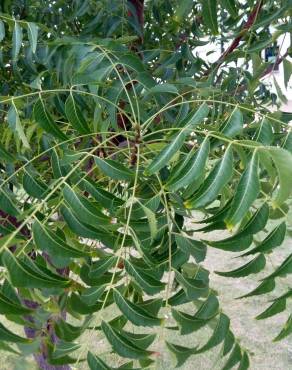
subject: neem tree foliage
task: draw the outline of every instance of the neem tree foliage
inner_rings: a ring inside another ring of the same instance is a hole
[[[71,364],[78,368],[86,360],[90,369],[107,369],[158,368],[159,351],[169,350],[176,358],[176,367],[196,355],[221,345],[225,370],[237,365],[240,370],[249,368],[248,349],[242,348],[230,326],[230,320],[220,306],[220,299],[209,281],[209,273],[202,265],[209,247],[224,250],[228,259],[239,255],[232,271],[216,273],[232,279],[262,272],[257,288],[245,296],[265,295],[277,287],[279,280],[292,272],[292,254],[271,272],[265,274],[266,255],[281,244],[285,236],[292,171],[292,137],[288,123],[290,116],[275,110],[271,114],[267,106],[285,99],[277,84],[277,96],[270,93],[261,80],[283,62],[286,86],[292,70],[288,52],[280,52],[270,63],[264,60],[262,51],[291,31],[291,1],[217,0],[205,1],[179,0],[83,0],[67,1],[5,0],[1,2],[0,25],[0,115],[1,119],[0,154],[1,173],[0,194],[1,269],[0,312],[6,319],[0,326],[1,349],[21,355],[32,353],[40,369],[69,369]],[[292,288],[273,300],[258,319],[264,319],[284,310]],[[198,330],[198,345],[180,346],[179,338],[206,326],[210,328],[210,339],[202,341]],[[214,64],[196,56],[196,47],[205,46],[211,51],[214,45],[222,46],[222,54]],[[201,212],[200,228],[205,234],[203,240],[193,237],[193,230],[186,227],[195,210]],[[287,321],[274,341],[287,337],[292,332],[292,316],[287,313]],[[213,242],[210,231],[230,230],[230,236]],[[104,338],[102,347],[95,339],[98,334]],[[277,219],[277,226],[270,227],[271,219]],[[262,305],[268,298],[258,297]]]

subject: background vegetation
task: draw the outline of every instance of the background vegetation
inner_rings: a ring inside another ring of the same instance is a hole
[[[243,334],[237,325],[231,325],[234,318],[246,317],[245,306],[228,298],[232,288],[238,290],[236,297],[252,300],[252,307],[266,304],[256,318],[274,323],[272,316],[281,313],[281,327],[276,323],[274,342],[287,338],[292,333],[291,296],[292,253],[287,244],[278,255],[277,250],[289,233],[289,201],[291,193],[292,155],[291,115],[278,109],[285,100],[285,94],[275,81],[277,94],[272,94],[262,80],[283,63],[286,87],[291,75],[290,48],[282,53],[281,46],[273,61],[265,61],[263,50],[274,45],[280,37],[291,37],[291,1],[238,1],[234,0],[192,1],[142,1],[30,1],[2,1],[0,16],[0,115],[1,119],[0,156],[0,231],[1,235],[0,342],[1,349],[19,357],[22,368],[25,364],[23,358],[32,355],[36,366],[42,369],[120,369],[192,367],[195,362],[199,368],[248,369],[255,338],[239,341]],[[197,47],[221,48],[221,54],[214,64],[197,55]],[[253,280],[244,289],[235,282],[253,274]],[[229,309],[233,304],[237,307],[236,315]],[[175,359],[170,365],[166,352]],[[274,250],[278,258],[269,257]]]

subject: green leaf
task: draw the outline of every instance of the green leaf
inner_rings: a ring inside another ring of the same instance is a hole
[[[189,117],[185,123],[185,125],[180,131],[174,138],[172,142],[163,149],[153,160],[150,164],[145,171],[145,175],[151,175],[157,172],[166,165],[182,146],[187,136],[191,133],[193,128],[197,125],[201,123],[204,118],[208,116],[209,110],[208,106],[204,102],[199,108],[196,112]]]
[[[144,350],[136,346],[132,342],[122,335],[115,329],[106,322],[102,321],[101,327],[108,341],[111,345],[114,351],[119,355],[126,358],[139,359],[147,357],[152,354],[152,352]]]
[[[0,144],[0,160],[8,163],[13,163],[15,161],[15,157],[10,153]]]
[[[84,224],[80,221],[76,217],[68,207],[62,206],[61,209],[61,213],[64,219],[68,226],[73,232],[82,237],[102,241],[100,242],[110,248],[114,248],[118,235],[108,232],[102,229],[97,228]]]
[[[265,226],[267,222],[269,214],[269,209],[268,205],[264,202],[263,206],[258,209],[253,215],[243,229],[234,235],[228,238],[216,241],[208,241],[207,243],[213,247],[224,250],[232,252],[237,252],[245,249],[249,247],[252,243],[253,239],[252,235],[262,230]]]
[[[238,366],[238,370],[248,370],[250,367],[250,363],[248,355],[246,351],[243,351],[242,356],[239,367]]]
[[[178,19],[179,22],[183,21],[184,18],[190,14],[193,5],[193,1],[191,0],[186,0],[182,2],[179,2],[175,10],[175,15]]]
[[[65,141],[68,139],[66,135],[62,132],[49,113],[46,109],[43,101],[40,97],[34,105],[33,112],[35,120],[43,130],[57,138],[63,141]]]
[[[79,294],[74,293],[73,292],[69,298],[68,297],[67,303],[68,311],[73,313],[75,314],[77,313],[82,315],[86,315],[91,314],[100,310],[102,306],[102,303],[98,301],[94,304],[93,305],[89,305],[84,302]]]
[[[238,15],[238,11],[236,5],[235,0],[220,0],[220,1],[222,5],[228,12],[231,16],[231,17],[236,18]]]
[[[204,345],[200,348],[196,350],[196,353],[201,353],[211,349],[221,343],[226,337],[228,333],[230,324],[230,320],[229,319],[225,314],[221,313],[219,317],[218,321],[212,335],[205,345]]]
[[[79,258],[91,255],[86,246],[84,246],[84,250],[79,250],[70,246],[55,233],[51,231],[46,227],[39,222],[35,221],[32,228],[33,232],[33,238],[36,245],[39,249],[48,252],[51,256],[63,258],[66,260],[68,258]]]
[[[166,188],[171,191],[175,191],[181,188],[189,185],[198,179],[205,166],[208,156],[210,148],[210,143],[207,137],[203,142],[195,155],[191,151],[191,156],[188,156],[186,160],[182,164],[179,168],[175,168],[167,184],[166,183]]]
[[[162,306],[162,304],[163,300],[161,298],[158,298],[154,299],[150,299],[140,303],[140,307],[144,309],[148,312],[149,312],[155,316],[158,315],[159,312]]]
[[[107,272],[113,267],[117,264],[118,258],[115,256],[110,256],[108,257],[99,259],[98,261],[94,261],[94,262],[91,266],[89,277],[94,277],[96,278],[102,275],[106,272]]]
[[[19,315],[25,315],[33,312],[32,311],[32,310],[26,307],[21,305],[14,302],[2,293],[0,291],[0,313],[6,315],[4,314]]]
[[[61,276],[50,273],[46,273],[39,269],[34,263],[34,268],[32,268],[32,261],[30,266],[23,261],[18,258],[14,257],[10,251],[7,250],[3,252],[1,257],[4,264],[8,271],[10,278],[11,283],[16,287],[37,288],[48,288],[61,287],[65,288],[71,285],[71,281],[61,277]]]
[[[14,26],[12,42],[12,58],[13,62],[16,62],[17,60],[18,55],[20,51],[21,46],[23,37],[23,33],[22,29],[17,21],[15,21]]]
[[[242,357],[241,350],[239,344],[236,343],[227,361],[223,367],[222,370],[228,370],[233,368],[237,363],[241,361]]]
[[[104,361],[102,361],[99,357],[94,355],[89,351],[88,350],[87,358],[87,362],[90,369],[91,370],[111,370],[112,368],[106,365]]]
[[[20,212],[15,203],[16,203],[9,194],[2,189],[0,189],[0,209],[5,212],[12,216],[16,216],[15,217],[19,216],[19,214]]]
[[[287,89],[290,78],[292,74],[292,62],[286,59],[284,59],[283,62],[284,76],[284,80],[285,88]],[[1,35],[1,30],[0,33]],[[1,40],[1,36],[0,38]]]
[[[168,83],[162,83],[164,84],[159,84],[154,86],[147,91],[146,96],[149,94],[164,93],[178,94],[178,90],[177,90],[176,86],[173,85]]]
[[[77,105],[72,95],[70,94],[67,99],[65,105],[65,112],[67,117],[69,121],[73,127],[75,129],[82,134],[86,134],[90,132],[89,126],[88,125],[81,111]]]
[[[30,22],[27,22],[27,26],[28,36],[32,52],[35,53],[36,51],[37,44],[38,34],[39,27],[34,23]]]
[[[206,25],[211,31],[213,35],[217,35],[218,34],[218,30],[217,11],[217,0],[206,0],[202,1],[202,14],[204,22]]]
[[[273,133],[272,126],[270,122],[267,118],[263,118],[257,131],[254,139],[259,142],[260,142],[265,145],[271,145],[273,141]]]
[[[63,358],[64,357],[73,352],[74,352],[80,348],[82,346],[79,344],[70,342],[66,342],[61,340],[61,341],[54,345],[54,349],[52,353],[50,354],[53,359]]]
[[[101,210],[99,209],[84,196],[80,196],[67,184],[65,184],[63,191],[64,198],[67,203],[73,211],[75,215],[79,220],[81,222],[83,222],[92,226],[97,226],[104,225],[108,224],[110,227],[110,218],[101,212]]]
[[[206,245],[199,240],[192,239],[187,237],[187,236],[175,234],[175,240],[177,244],[177,245],[181,250],[187,254],[190,254],[198,263],[204,261],[205,257],[206,257],[207,249]]]
[[[0,43],[5,37],[5,29],[4,22],[0,20]]]
[[[273,78],[273,82],[276,89],[277,94],[278,98],[282,103],[287,104],[288,102],[288,100],[286,96],[283,92],[282,89],[275,78],[274,76]],[[268,39],[267,44],[271,43],[272,41],[270,37],[269,40]]]
[[[136,346],[139,348],[144,349],[146,349],[152,344],[156,337],[156,334],[137,334],[120,329],[119,331],[122,336],[126,338]]]
[[[242,256],[245,256],[257,253],[268,253],[278,246],[280,246],[283,242],[285,238],[286,232],[286,226],[285,222],[282,222],[282,223],[272,230],[261,243],[251,250],[243,254]]]
[[[243,117],[242,113],[239,108],[235,108],[234,110],[227,121],[222,127],[220,130],[225,136],[232,138],[237,135],[241,133],[243,129],[243,123],[244,125]],[[226,2],[232,1],[230,0],[226,0]]]
[[[101,187],[99,187],[93,182],[88,179],[82,181],[82,188],[86,191],[90,193],[95,200],[101,204],[104,208],[109,209],[114,209],[120,206],[125,202],[110,192],[107,191]]]
[[[222,350],[222,356],[224,356],[231,351],[232,347],[233,347],[235,340],[234,334],[229,330],[225,338]]]
[[[268,151],[276,167],[278,173],[279,181],[279,190],[277,190],[276,195],[273,200],[273,206],[276,208],[280,206],[290,196],[292,189],[291,185],[292,167],[292,154],[285,149],[273,147],[269,147]]]
[[[19,116],[17,109],[14,103],[12,103],[7,115],[7,120],[11,129],[14,131],[21,141],[24,147],[28,149],[30,148],[30,146],[28,142],[28,140],[24,132]]]
[[[222,159],[218,161],[213,169],[210,173],[205,181],[196,194],[190,199],[185,202],[185,207],[191,209],[198,208],[202,208],[209,204],[215,200],[222,189],[228,182],[232,176],[233,160],[232,148],[233,147],[229,146],[226,151]]]
[[[80,296],[81,301],[85,303],[87,305],[94,305],[100,298],[104,292],[106,287],[106,285],[101,285],[103,286],[95,287],[91,287],[84,290],[82,292]]]
[[[191,355],[195,353],[195,348],[189,348],[174,344],[167,341],[165,341],[167,347],[173,356],[175,361],[175,367],[179,367],[183,365]]]
[[[234,278],[243,277],[247,276],[251,274],[255,274],[259,272],[264,269],[266,262],[266,260],[263,254],[260,254],[252,260],[250,261],[246,264],[236,269],[227,272],[223,272],[215,271],[215,273],[221,276]]]
[[[207,218],[203,219],[201,221],[197,221],[195,222],[200,224],[203,223],[203,224],[208,223],[219,222],[223,220],[227,214],[230,208],[231,203],[232,201],[232,197],[228,202],[221,207],[217,208],[218,211],[215,212],[215,214]]]
[[[75,340],[86,330],[86,326],[88,322],[89,322],[91,317],[89,315],[88,318],[84,320],[84,321],[83,325],[79,326],[75,326],[65,321],[65,320],[61,319],[56,322],[55,321],[54,327],[56,334],[59,338],[65,341],[70,341],[68,342]]]
[[[260,320],[268,318],[273,316],[279,313],[284,311],[286,308],[286,299],[277,299],[263,312],[256,317],[257,320]]]
[[[272,37],[268,37],[262,40],[261,38],[260,40],[255,42],[246,49],[246,53],[250,53],[250,54],[259,52],[266,48],[267,47],[273,42]]]
[[[279,341],[290,335],[291,335],[292,331],[292,314],[291,314],[286,322],[284,327],[281,331],[273,340],[274,342]]]
[[[148,220],[149,227],[152,240],[154,240],[158,232],[157,223],[156,217],[154,212],[149,208],[144,205],[140,202],[139,202]]]
[[[28,193],[27,194],[37,199],[44,199],[48,191],[48,187],[47,186],[43,181],[36,179],[31,175],[27,172],[24,173],[22,181],[24,190]]]
[[[292,254],[290,254],[276,270],[270,275],[265,278],[265,280],[268,279],[280,276],[284,276],[287,274],[288,274],[292,273]]]
[[[238,297],[238,299],[256,295],[260,295],[263,294],[268,293],[274,290],[275,286],[275,280],[273,279],[267,279],[260,283],[260,285],[250,292],[242,296]]]
[[[202,327],[207,324],[208,320],[212,319],[213,317],[217,315],[218,311],[219,304],[217,299],[214,294],[210,294],[209,296],[194,315],[190,315],[186,313],[172,309],[172,315],[175,320],[178,324],[180,328],[180,334],[185,335],[193,332],[200,329]]]
[[[175,277],[177,281],[181,286],[184,290],[188,298],[192,300],[208,295],[209,289],[207,285],[202,280],[198,279],[192,279],[184,276],[179,272],[175,270]]]
[[[201,241],[189,238],[186,236],[176,234],[175,237],[176,242],[178,246],[182,251],[191,255],[191,256],[195,258],[196,262],[201,262],[205,259],[207,250],[206,245],[202,242]]]
[[[0,340],[3,341],[7,341],[13,343],[27,343],[31,342],[31,340],[26,338],[21,337],[16,334],[15,334],[6,328],[4,326],[1,322],[0,325]]]
[[[165,288],[165,284],[155,279],[151,276],[145,273],[142,269],[138,267],[126,260],[124,261],[126,272],[130,275],[147,294],[151,295],[155,294],[159,292],[163,289]]]
[[[236,189],[235,195],[231,204],[231,207],[225,220],[226,223],[229,229],[233,227],[240,221],[241,221],[253,203],[256,199],[258,195],[260,190],[260,186],[258,176],[258,157],[255,152],[251,160],[248,165],[248,166],[242,175]]]
[[[114,299],[117,305],[120,310],[125,316],[129,321],[138,326],[157,326],[162,325],[163,319],[158,318],[151,315],[145,310],[136,304],[131,302],[125,298],[116,290],[114,290]]]
[[[115,161],[114,160],[106,159],[105,160],[95,156],[94,158],[97,166],[105,175],[115,180],[126,181],[128,182],[133,180],[134,178],[134,172],[129,169],[122,164]]]

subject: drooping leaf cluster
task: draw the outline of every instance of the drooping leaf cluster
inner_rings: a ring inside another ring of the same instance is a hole
[[[159,364],[159,341],[175,332],[178,337],[192,334],[188,348],[173,340],[164,340],[163,345],[175,358],[175,366],[181,366],[190,358],[221,345],[223,369],[247,369],[249,365],[248,349],[241,346],[210,280],[204,261],[209,247],[226,251],[226,259],[236,257],[234,270],[215,272],[227,278],[241,278],[258,273],[258,287],[243,297],[270,294],[292,271],[292,253],[288,251],[286,259],[270,272],[266,272],[266,256],[282,245],[288,229],[288,211],[291,198],[292,136],[288,123],[290,116],[271,111],[264,104],[272,101],[260,78],[281,59],[281,55],[273,63],[262,60],[260,52],[291,29],[288,1],[246,2],[243,7],[236,1],[149,1],[144,4],[142,21],[136,2],[99,1],[47,2],[43,7],[36,2],[5,1],[0,14],[1,74],[0,208],[1,260],[0,314],[12,323],[34,330],[34,338],[17,335],[9,326],[0,325],[1,348],[11,352],[36,354],[46,347],[46,361],[53,365],[76,364],[86,360],[90,369],[150,368]],[[234,51],[223,53],[216,63],[209,63],[196,55],[196,48],[211,43],[225,43],[231,34],[239,39]],[[291,286],[258,315],[256,319],[266,319],[286,309],[286,302],[291,296]],[[289,315],[275,342],[292,333],[292,321]],[[235,63],[243,57],[254,64],[253,72]],[[123,361],[119,368],[107,354],[111,350]],[[107,349],[92,345],[98,333],[103,339]],[[291,63],[284,58],[286,84],[291,74]],[[201,328],[209,330],[211,336],[204,342],[200,341]],[[212,239],[212,231],[222,232],[222,238]],[[270,23],[276,31],[270,36]]]

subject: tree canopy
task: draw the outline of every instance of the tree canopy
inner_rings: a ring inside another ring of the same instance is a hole
[[[286,95],[275,79],[276,94],[271,92],[264,79],[282,64],[286,88],[292,72],[291,49],[276,48],[275,43],[291,38],[291,0],[211,0],[207,1],[185,0],[77,0],[69,1],[3,0],[0,6],[0,261],[1,268],[0,313],[6,318],[0,325],[0,349],[22,356],[32,353],[40,369],[69,369],[71,365],[79,368],[84,361],[90,369],[157,369],[162,346],[175,357],[174,367],[179,367],[196,356],[221,344],[225,370],[237,367],[241,370],[249,368],[249,354],[252,349],[241,346],[215,291],[204,262],[208,250],[213,247],[226,252],[226,259],[236,257],[232,271],[215,271],[219,275],[233,279],[259,274],[257,288],[240,298],[254,297],[263,303],[280,283],[287,288],[282,295],[273,299],[257,319],[266,319],[286,309],[286,302],[292,294],[288,279],[292,271],[292,253],[270,272],[266,271],[266,256],[282,244],[286,234],[290,233],[288,214],[291,197],[292,154],[291,114],[280,111]],[[207,326],[211,332],[209,340],[185,347],[172,340],[171,333],[178,333],[176,338],[196,332]],[[274,341],[279,341],[292,333],[292,318],[287,309],[287,321]],[[274,48],[277,52],[272,60],[265,60],[265,48]],[[94,344],[97,332],[103,336],[103,345]],[[222,232],[222,239],[214,240],[212,231]],[[215,50],[218,56],[214,62],[209,58]],[[14,328],[24,328],[24,335]]]

